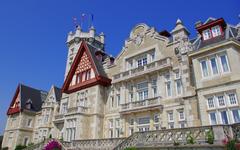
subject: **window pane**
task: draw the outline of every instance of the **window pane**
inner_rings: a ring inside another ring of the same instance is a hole
[[[207,63],[206,61],[201,61],[202,72],[203,76],[204,77],[208,76],[208,72]]]
[[[217,123],[216,116],[215,112],[213,112],[209,114],[210,116],[210,120],[211,122],[210,121],[211,125],[216,125]]]
[[[212,33],[213,37],[215,37],[221,35],[221,31],[219,26],[216,26],[212,28]]]
[[[167,95],[167,96],[171,96],[172,92],[171,94],[171,82],[169,81],[170,82],[166,82],[166,87],[167,93],[166,91]]]
[[[214,101],[213,97],[209,97],[211,98],[208,98],[208,107],[210,108],[214,108]]]
[[[203,33],[203,39],[206,40],[211,38],[211,33],[209,29],[208,30],[204,30]]]
[[[232,110],[233,120],[234,118],[234,123],[239,123],[240,121],[240,117],[239,112],[240,110]]]
[[[226,111],[222,111],[221,114],[222,123],[224,124],[228,124],[228,120],[227,113]]]
[[[211,58],[210,61],[211,61],[212,73],[215,74],[213,75],[218,74],[218,69],[216,61],[216,58]]]
[[[229,70],[228,66],[227,59],[226,55],[221,55],[223,56],[220,56],[222,67],[223,72],[228,72]]]
[[[181,79],[177,79],[179,80],[176,80],[176,85],[177,93],[179,96],[182,92],[182,84]]]
[[[237,104],[236,96],[235,93],[230,93],[232,94],[228,94],[229,98],[230,104],[233,105]]]
[[[219,106],[225,106],[225,102],[224,97],[222,94],[221,96],[217,96],[218,100]]]

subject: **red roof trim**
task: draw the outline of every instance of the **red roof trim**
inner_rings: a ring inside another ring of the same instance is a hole
[[[85,41],[82,41],[81,45],[75,58],[73,64],[70,69],[64,83],[62,88],[62,92],[69,93],[75,92],[75,91],[89,87],[94,85],[101,84],[105,86],[111,84],[111,79],[105,78],[100,76],[98,73],[96,69],[96,66],[93,60],[92,61],[92,57],[86,44]],[[91,64],[95,74],[97,77],[86,81],[74,86],[69,87],[71,81],[80,60],[84,52],[86,52],[87,55],[90,60]]]
[[[212,27],[216,25],[221,25],[223,27],[227,26],[226,25],[226,23],[223,18],[220,18],[216,20],[202,25],[196,28],[199,33],[200,33],[204,30],[208,28]]]
[[[11,107],[14,103],[17,97],[19,92],[20,92],[20,86],[19,84],[16,90],[13,98],[7,112],[7,115],[11,115],[17,113],[21,112],[20,111],[20,107],[11,108]]]

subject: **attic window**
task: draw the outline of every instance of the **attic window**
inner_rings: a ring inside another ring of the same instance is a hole
[[[26,102],[26,109],[31,109],[32,107],[32,100],[30,99],[29,98]]]
[[[211,28],[212,29],[207,29],[202,32],[203,38],[205,40],[207,40],[221,35],[222,34],[221,29],[222,28],[218,25]]]

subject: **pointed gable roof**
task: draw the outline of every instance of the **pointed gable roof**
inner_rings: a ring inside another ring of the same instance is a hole
[[[25,109],[32,111],[37,111],[41,110],[41,107],[42,103],[45,99],[47,95],[47,92],[29,87],[25,85],[21,84],[19,84],[17,88],[11,103],[7,112],[8,115],[11,115],[19,112]],[[30,102],[31,100],[31,107],[30,109],[26,107],[27,103]]]
[[[69,93],[95,85],[99,84],[105,86],[110,85],[111,83],[111,79],[109,79],[104,71],[102,64],[102,62],[96,58],[95,53],[97,50],[98,49],[84,41],[82,41],[80,45],[80,47],[76,55],[72,65],[65,80],[62,88],[62,92]],[[74,75],[79,67],[81,71],[82,66],[81,61],[82,57],[84,57],[85,61],[90,66],[94,73],[94,78],[89,79],[91,80],[87,80],[84,82],[82,82],[73,86],[70,86],[71,81],[72,82]],[[87,56],[87,61],[86,59]]]

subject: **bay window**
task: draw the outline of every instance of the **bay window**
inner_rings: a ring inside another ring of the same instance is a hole
[[[137,91],[138,95],[138,100],[140,101],[148,98],[148,82],[144,82],[137,84],[137,90],[138,92]]]
[[[218,74],[218,68],[216,60],[216,57],[214,57],[210,59],[211,64],[211,68],[212,72],[213,75]]]
[[[236,110],[232,110],[232,114],[234,123],[239,123],[240,121],[240,110],[238,109],[234,109]]]
[[[229,67],[226,53],[225,55],[221,55],[220,58],[222,68],[222,72],[229,72]]]
[[[208,70],[207,61],[206,60],[202,60],[201,63],[201,68],[203,77],[207,77],[208,75]]]

